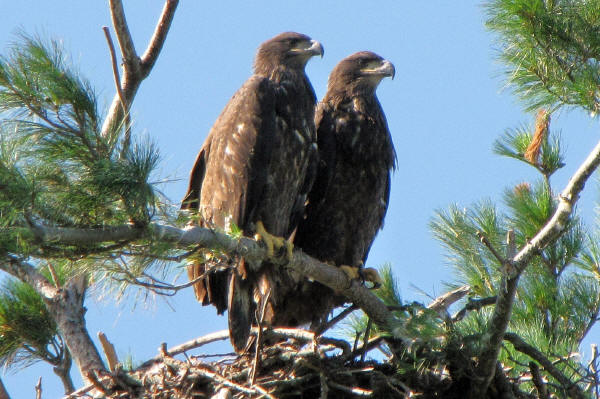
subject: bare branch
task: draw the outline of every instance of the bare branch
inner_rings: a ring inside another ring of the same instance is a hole
[[[506,333],[504,336],[505,340],[509,341],[517,351],[521,352],[529,356],[536,361],[565,388],[571,397],[578,399],[583,399],[586,397],[579,387],[575,384],[557,368],[555,367],[553,363],[534,347],[525,342],[523,339],[516,334],[512,333]]]
[[[113,344],[111,343],[103,332],[98,332],[97,335],[103,349],[108,365],[110,371],[113,372],[115,371],[118,363],[118,358]]]
[[[163,9],[155,30],[148,46],[141,59],[144,76],[147,76],[154,65],[162,48],[174,16],[175,11],[178,4],[178,0],[167,0]]]
[[[42,377],[40,376],[36,385],[35,386],[36,395],[36,399],[41,399],[42,397]]]
[[[151,40],[141,59],[137,55],[126,21],[121,0],[110,0],[111,16],[121,51],[124,60],[121,86],[122,97],[127,105],[127,109],[130,110],[134,98],[141,83],[150,73],[163,46],[178,4],[178,0],[166,0],[164,7]],[[124,116],[121,98],[117,93],[112,102],[102,128],[102,135],[107,136],[109,132],[119,127]]]
[[[122,91],[116,56],[114,45],[108,27],[104,26],[103,30],[108,44],[111,57],[111,61],[113,70],[113,74],[115,81],[116,90],[122,106],[125,117],[125,130],[121,152],[121,158],[127,152],[130,146],[131,136],[131,119],[128,107],[128,103],[125,99]]]
[[[470,292],[470,286],[465,285],[442,295],[435,299],[432,303],[426,307],[438,313],[442,317],[446,317],[448,309],[451,305],[460,300],[466,295]]]
[[[135,72],[140,66],[140,61],[136,52],[132,37],[129,30],[124,11],[122,1],[120,0],[109,0],[109,2],[111,17],[125,65],[125,69],[133,69]]]

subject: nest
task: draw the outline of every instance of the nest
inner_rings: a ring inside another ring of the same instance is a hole
[[[404,398],[410,395],[410,391],[399,379],[394,367],[388,364],[366,359],[367,346],[351,348],[349,343],[343,340],[317,336],[314,332],[298,329],[276,329],[265,332],[259,350],[238,356],[233,354],[215,355],[185,356],[184,360],[174,359],[176,353],[186,353],[179,349],[168,351],[163,349],[161,354],[133,371],[126,371],[118,367],[111,373],[89,375],[93,384],[70,395],[69,398],[97,397],[132,399],[137,398],[192,399],[209,398],[213,399],[258,398],[276,399],[341,398]],[[212,339],[199,339],[204,343],[227,338],[227,333],[214,333]],[[217,356],[217,360],[207,361],[208,357]]]

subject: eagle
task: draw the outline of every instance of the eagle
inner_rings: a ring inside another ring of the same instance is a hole
[[[376,90],[381,80],[386,77],[394,78],[395,70],[393,64],[373,52],[361,51],[346,57],[335,66],[330,75],[326,94],[317,107],[315,116],[319,158],[316,177],[307,198],[305,216],[299,223],[293,245],[316,259],[341,267],[363,267],[377,232],[382,228],[389,201],[391,173],[395,168],[396,155],[384,112],[376,95]],[[313,314],[311,322],[315,325],[323,321],[333,306],[339,305],[345,301],[323,285],[307,282],[299,292],[311,299]],[[368,279],[377,280],[378,276],[371,274]]]
[[[203,227],[226,230],[238,227],[244,235],[251,236],[258,233],[269,249],[271,255],[285,243],[289,254],[291,247],[281,238],[289,238],[297,227],[293,222],[302,211],[308,190],[307,175],[316,169],[317,155],[314,119],[316,97],[305,71],[305,66],[311,57],[324,54],[322,44],[303,34],[286,31],[261,44],[257,51],[254,64],[254,73],[231,98],[212,127],[200,150],[190,174],[189,186],[181,207],[197,214],[198,224]],[[189,278],[199,280],[194,286],[196,298],[204,305],[213,304],[221,315],[227,309],[231,343],[237,352],[243,352],[248,344],[251,325],[257,323],[256,316],[271,324],[282,310],[280,298],[295,284],[289,275],[276,271],[272,264],[265,261],[257,272],[252,272],[242,259],[224,259],[210,256],[187,267]]]

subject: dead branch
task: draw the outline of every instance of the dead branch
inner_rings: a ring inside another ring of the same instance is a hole
[[[113,372],[116,370],[118,362],[118,358],[113,344],[107,339],[106,335],[102,332],[97,332],[98,339],[99,339],[103,349],[108,365],[110,371]]]
[[[41,399],[42,397],[42,377],[40,376],[36,385],[35,386],[36,395],[36,399]]]
[[[108,27],[104,26],[103,29],[108,45],[111,58],[111,61],[117,94],[123,109],[125,130],[121,152],[121,157],[123,157],[129,149],[131,138],[131,117],[129,111],[129,104],[125,99],[121,85],[115,49]]]
[[[460,300],[470,292],[470,286],[465,285],[442,295],[435,299],[432,303],[426,307],[436,312],[443,318],[447,317],[447,312],[449,307],[456,302]]]
[[[110,0],[109,2],[112,20],[123,59],[121,87],[123,97],[127,109],[130,109],[133,100],[142,81],[148,76],[156,61],[164,43],[175,13],[179,0],[167,0],[158,21],[153,35],[146,50],[141,58],[137,55],[127,23],[121,0]],[[105,136],[120,125],[124,117],[122,99],[117,92],[113,99],[107,116],[102,127],[102,135]]]

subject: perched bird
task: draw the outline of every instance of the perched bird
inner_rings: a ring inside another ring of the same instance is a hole
[[[299,223],[294,244],[308,254],[322,261],[341,267],[361,267],[365,261],[378,230],[382,228],[389,200],[391,172],[395,167],[396,155],[384,113],[376,95],[376,88],[384,77],[394,77],[395,69],[391,63],[374,53],[363,50],[340,61],[330,74],[326,95],[316,108],[315,122],[317,129],[319,160],[316,178],[309,193],[304,219]],[[340,298],[335,299],[332,291],[318,283],[307,284],[297,291],[311,299],[314,315],[312,322],[317,323],[328,314],[331,307],[344,301]],[[374,280],[378,278],[371,269],[367,279]]]
[[[306,194],[306,177],[309,165],[316,162],[316,135],[314,123],[315,95],[304,69],[309,59],[316,55],[323,55],[323,48],[320,43],[302,34],[286,31],[259,45],[254,64],[254,73],[233,96],[214,124],[198,155],[191,173],[188,191],[181,207],[198,213],[198,224],[204,227],[226,229],[235,225],[246,235],[251,236],[258,233],[272,253],[285,244],[281,237],[288,238],[297,227],[290,222],[298,212],[299,204]],[[237,352],[243,351],[247,345],[251,327],[256,321],[256,309],[260,310],[260,318],[270,324],[278,311],[279,299],[293,283],[290,276],[266,262],[258,272],[252,272],[242,259],[223,259],[216,256],[208,256],[187,268],[190,279],[199,279],[194,288],[197,299],[204,305],[213,304],[220,315],[227,309],[231,342]]]

